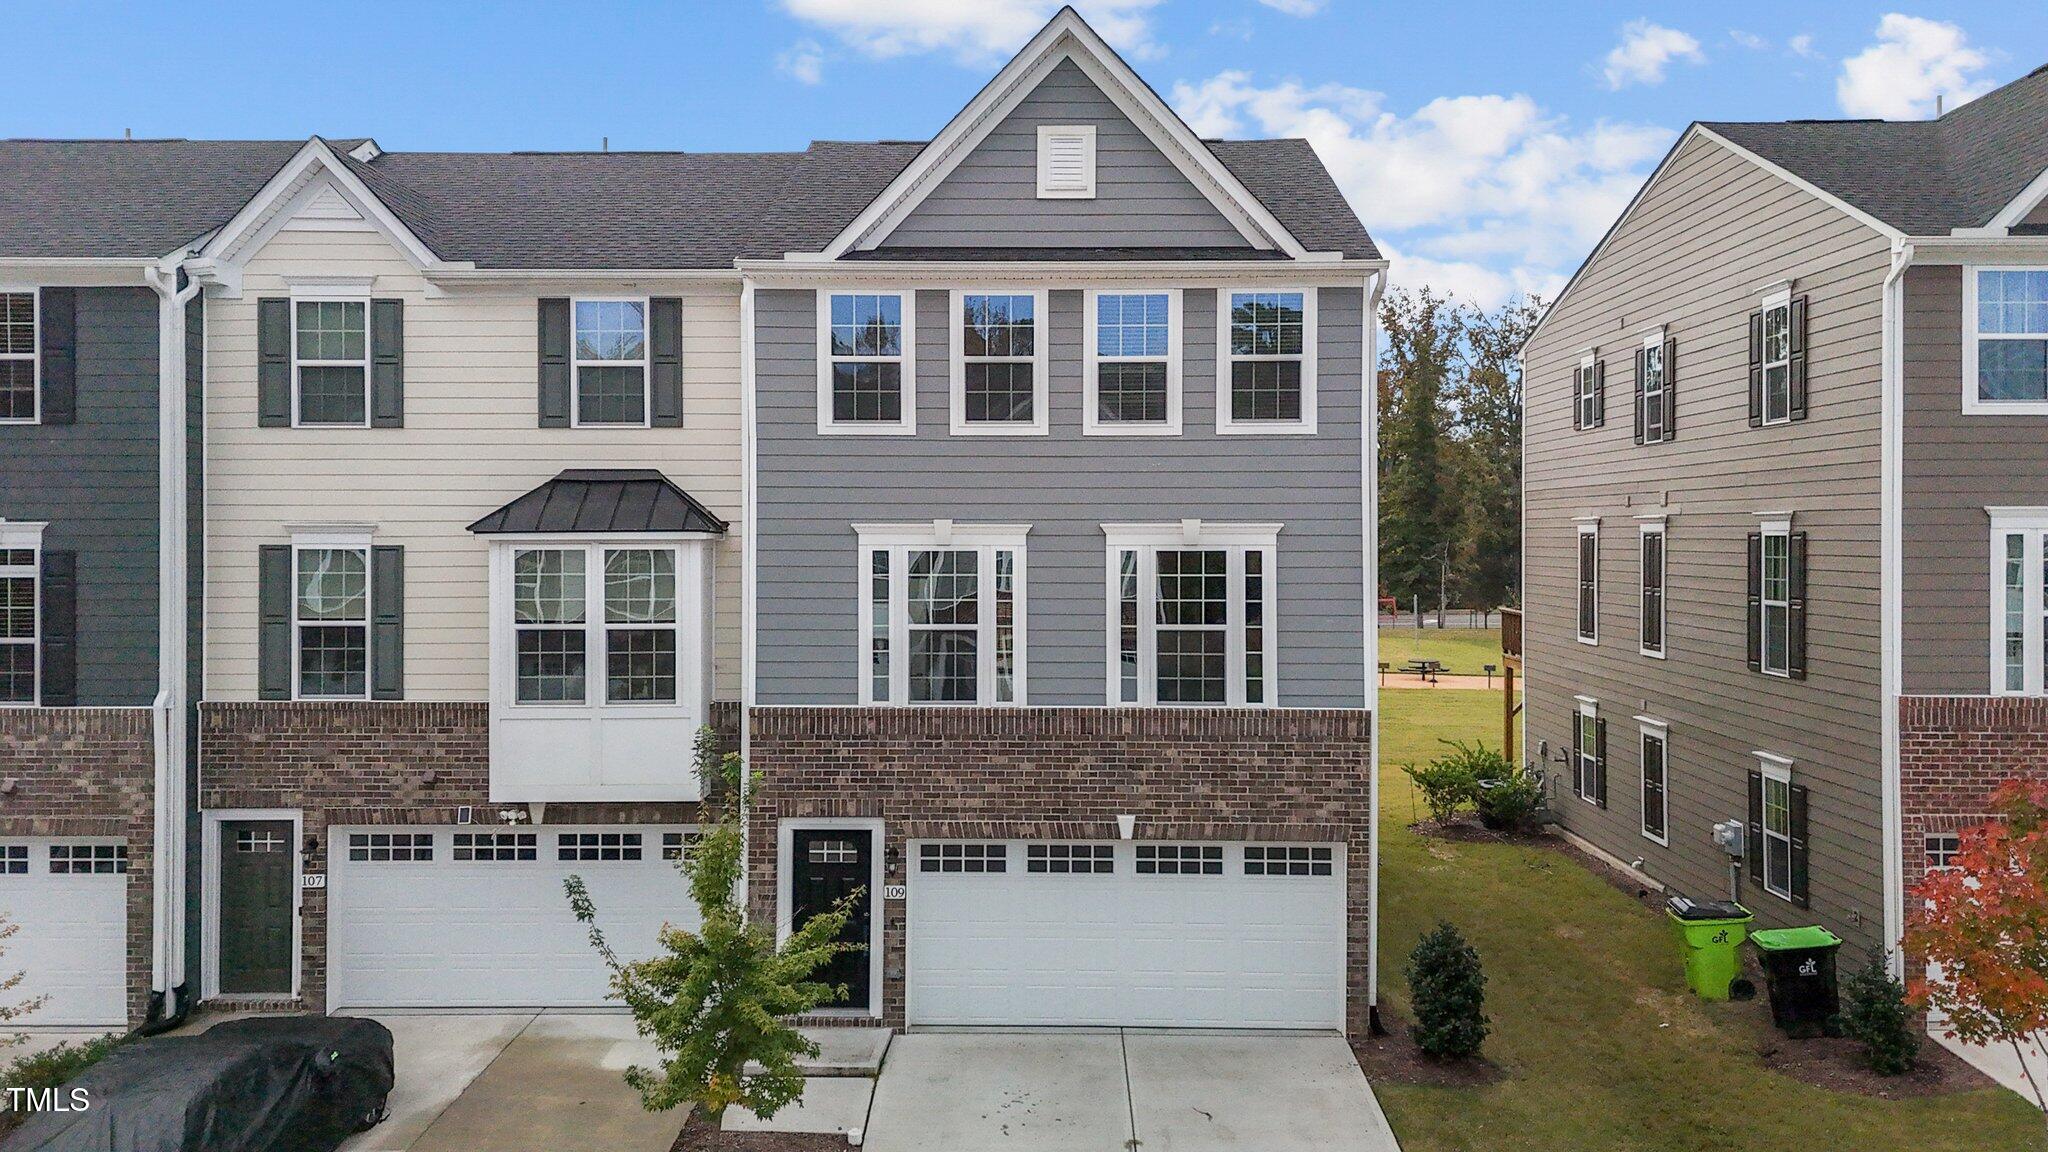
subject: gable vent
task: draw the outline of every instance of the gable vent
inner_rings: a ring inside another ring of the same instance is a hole
[[[1067,198],[1086,199],[1095,197],[1095,125],[1041,125],[1038,130],[1037,175],[1037,194],[1039,198]]]

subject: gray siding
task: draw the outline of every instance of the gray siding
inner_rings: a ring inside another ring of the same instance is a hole
[[[157,636],[158,394],[157,298],[149,288],[138,288],[83,288],[77,291],[77,420],[71,425],[0,426],[0,518],[48,522],[43,538],[45,548],[78,552],[78,703],[82,706],[147,706],[155,696]]]
[[[1285,523],[1278,546],[1279,702],[1285,706],[1360,707],[1363,700],[1360,462],[1362,291],[1324,288],[1319,297],[1319,434],[1313,437],[1218,437],[1214,431],[1215,293],[1189,289],[1184,295],[1184,434],[1178,437],[1085,437],[1082,433],[1081,291],[1050,293],[1050,436],[954,437],[948,432],[947,294],[919,292],[917,317],[918,435],[914,437],[819,436],[816,432],[815,293],[783,290],[757,292],[758,698],[762,704],[852,704],[858,700],[856,522],[955,521],[1032,524],[1027,546],[1028,694],[1033,705],[1101,705],[1106,693],[1104,522],[1173,522],[1182,518]]]
[[[1889,262],[1885,240],[1843,214],[1703,140],[1682,150],[1630,219],[1559,304],[1526,352],[1525,479],[1525,640],[1528,745],[1567,749],[1574,694],[1596,697],[1609,726],[1609,807],[1603,811],[1570,796],[1569,767],[1552,760],[1556,805],[1569,828],[1625,860],[1641,856],[1650,875],[1692,895],[1726,892],[1726,861],[1708,840],[1712,823],[1746,815],[1746,779],[1759,748],[1794,758],[1794,779],[1811,789],[1812,909],[1808,912],[1745,885],[1745,897],[1767,925],[1821,922],[1864,944],[1881,924],[1879,561],[1881,283]],[[1792,682],[1747,669],[1745,541],[1765,511],[1786,511],[1810,538],[1809,678]],[[1751,429],[1747,422],[1747,320],[1769,283],[1790,277],[1810,302],[1810,418],[1788,425]],[[1656,323],[1678,341],[1677,439],[1640,448],[1632,442],[1634,350]],[[1638,654],[1638,513],[1668,504],[1667,660]],[[1669,721],[1669,848],[1641,836],[1639,712]],[[1575,640],[1576,515],[1602,517],[1598,646]],[[1607,360],[1606,427],[1575,432],[1571,417],[1571,371],[1589,345]]]
[[[2021,221],[2023,226],[2034,228],[2048,228],[2048,200],[2037,206]]]
[[[1074,63],[1059,64],[891,234],[882,247],[1038,247],[1209,246],[1250,247],[1242,235]],[[1041,200],[1036,197],[1037,127],[1042,124],[1092,124],[1096,126],[1097,196],[1087,200]]]

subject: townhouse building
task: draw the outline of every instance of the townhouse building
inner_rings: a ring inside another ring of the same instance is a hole
[[[150,238],[181,386],[146,411],[180,427],[188,570],[141,583],[191,611],[190,680],[172,703],[196,750],[178,793],[147,794],[175,828],[191,947],[162,961],[193,997],[324,1010],[601,1006],[607,979],[562,893],[569,874],[585,879],[613,943],[630,956],[694,914],[674,869],[708,815],[691,748],[701,727],[748,756],[750,910],[785,932],[842,896],[857,898],[832,1022],[1362,1027],[1372,1006],[1373,472],[1372,315],[1386,263],[1304,141],[1201,141],[1076,14],[1063,10],[930,142],[820,142],[799,153],[389,153],[370,140],[66,144],[51,167],[73,200],[149,186],[115,218],[182,196],[185,214]],[[33,518],[62,566],[58,523],[139,491],[118,477],[78,495],[0,470],[0,532]],[[41,750],[56,777],[89,781],[89,757],[50,726],[90,722],[71,700],[0,712],[0,751]],[[86,804],[137,880],[144,834],[101,810],[103,789],[51,786],[52,803]],[[0,784],[0,852],[73,827],[13,822],[17,794]],[[64,589],[39,575],[39,637]]]
[[[1554,805],[1568,830],[1653,879],[1693,895],[1727,895],[1732,862],[1710,839],[1717,821],[1744,825],[1737,891],[1765,925],[1822,922],[1858,946],[1898,944],[1910,885],[1947,860],[1999,779],[2045,772],[2040,529],[2048,525],[2048,476],[2037,465],[2048,403],[2048,146],[2048,70],[2041,70],[1928,122],[1694,123],[1547,313],[1525,349],[1526,741],[1555,781]]]

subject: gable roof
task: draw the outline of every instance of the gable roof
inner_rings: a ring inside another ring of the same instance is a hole
[[[569,469],[468,526],[476,534],[527,533],[568,534],[673,533],[688,532],[725,533],[727,524],[655,469]]]
[[[1985,227],[2048,169],[2048,65],[1931,121],[1878,121],[1703,122],[1701,126],[1908,235],[1947,235],[1951,229]]]
[[[155,260],[179,251],[225,223],[303,147],[303,141],[67,140],[0,140],[0,258]]]

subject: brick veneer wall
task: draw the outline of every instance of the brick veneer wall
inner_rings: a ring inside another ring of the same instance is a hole
[[[1900,702],[1900,776],[1904,883],[1909,889],[1926,876],[1925,835],[1931,832],[1954,832],[1983,822],[1989,816],[1988,799],[1999,783],[2017,777],[2048,780],[2048,699],[2016,697],[1903,697]]]
[[[305,836],[318,839],[315,852],[303,862],[307,871],[326,871],[329,826],[453,824],[459,806],[473,806],[480,823],[495,823],[497,809],[517,806],[489,801],[489,703],[476,702],[297,702],[206,703],[200,707],[200,803],[204,809],[297,809]],[[701,817],[696,803],[550,803],[544,813],[548,825],[620,823],[694,823]],[[315,888],[301,893],[301,1002],[311,1009],[324,1010],[327,978],[327,891]],[[737,746],[737,706],[714,704],[713,723]]]
[[[783,820],[825,817],[882,818],[886,883],[905,882],[904,844],[918,838],[1118,838],[1117,814],[1135,814],[1140,839],[1339,841],[1347,846],[1348,1024],[1357,1033],[1366,1026],[1370,843],[1369,712],[1333,710],[1117,709],[1092,708],[928,709],[778,707],[754,709],[751,715],[750,911],[757,919],[776,922],[778,826]],[[883,926],[883,1024],[903,1026],[906,921],[903,902],[887,902],[876,919]]]
[[[12,792],[0,797],[0,835],[123,837],[128,847],[127,896],[127,1009],[130,1025],[143,1021],[150,991],[154,856],[154,731],[151,710],[143,708],[0,708],[0,774],[16,781]],[[12,971],[1,958],[0,970]]]

